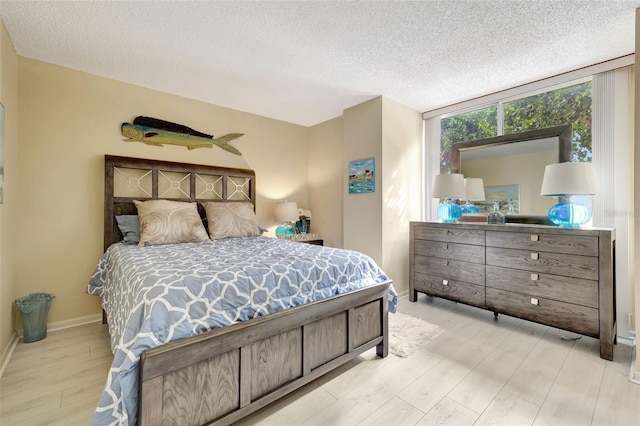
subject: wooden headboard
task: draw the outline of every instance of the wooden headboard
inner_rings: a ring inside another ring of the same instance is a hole
[[[116,223],[115,216],[137,214],[133,200],[166,199],[180,201],[201,202],[210,201],[251,202],[255,206],[255,172],[250,170],[201,165],[105,155],[104,232],[104,247],[105,251],[111,244],[122,240],[122,235]],[[201,217],[205,217],[204,210],[200,204],[198,206]]]

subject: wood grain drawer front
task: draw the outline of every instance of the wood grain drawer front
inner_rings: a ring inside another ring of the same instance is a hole
[[[598,238],[590,236],[577,236],[537,233],[533,232],[529,233],[519,232],[506,232],[486,231],[486,245],[493,247],[509,248],[570,254],[589,256],[598,256]]]
[[[486,247],[486,261],[487,265],[491,265],[523,270],[540,273],[547,273],[555,275],[561,275],[585,279],[598,280],[598,257],[572,255],[544,252],[539,252],[523,250],[506,249],[491,247]]]
[[[439,296],[448,299],[459,301],[468,304],[485,308],[485,288],[482,286],[451,280],[446,280],[439,277],[420,273],[416,273],[414,282],[415,290],[425,293],[432,296]]]
[[[454,227],[415,226],[415,240],[426,240],[455,243],[459,243],[484,246],[485,242],[485,230],[475,230],[461,229]]]
[[[483,246],[433,241],[421,240],[415,240],[415,254],[425,256],[430,256],[447,259],[468,261],[466,262],[485,264],[485,249]]]
[[[486,288],[486,299],[487,309],[515,316],[559,328],[594,337],[598,337],[599,332],[598,313],[597,309],[541,298],[532,300],[531,296],[492,288]]]
[[[462,281],[484,286],[485,284],[485,265],[454,260],[441,259],[433,257],[415,256],[415,262],[414,271],[435,276],[446,279],[453,280]]]
[[[534,297],[544,298],[576,304],[593,308],[598,308],[598,285],[597,281],[547,274],[532,273],[527,271],[491,266],[486,266],[486,286],[493,288],[525,294]]]

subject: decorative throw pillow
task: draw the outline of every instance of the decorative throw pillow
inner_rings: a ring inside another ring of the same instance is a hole
[[[256,221],[256,217],[253,208],[253,204],[245,202],[204,202],[203,206],[206,212],[210,239],[214,240],[226,238],[254,236],[261,235],[261,231]]]
[[[140,224],[140,246],[160,244],[208,241],[208,236],[198,212],[196,202],[184,202],[165,200],[154,200],[142,201],[134,200],[138,213]]]
[[[140,226],[139,219],[137,215],[117,215],[115,217],[118,227],[121,232],[123,236],[123,241],[127,243],[139,243],[140,237]]]

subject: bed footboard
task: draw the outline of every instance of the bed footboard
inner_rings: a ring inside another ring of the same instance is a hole
[[[391,282],[387,281],[364,289],[237,324],[146,351],[142,356],[140,372],[139,424],[143,426],[169,424],[192,425],[225,425],[235,422],[352,359],[375,346],[378,356],[386,357],[388,353],[388,315],[387,294]]]

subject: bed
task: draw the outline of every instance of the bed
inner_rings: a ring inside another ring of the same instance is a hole
[[[374,347],[379,357],[388,355],[387,315],[395,309],[397,296],[388,278],[368,256],[355,252],[256,236],[144,247],[122,243],[123,238],[115,216],[136,215],[134,200],[171,200],[195,202],[200,216],[207,224],[204,206],[208,203],[255,203],[255,173],[249,170],[111,156],[107,155],[105,161],[104,254],[89,285],[88,292],[103,297],[103,318],[108,320],[114,359],[93,424],[185,425],[224,424],[233,423]],[[180,302],[167,302],[166,296],[180,292]],[[235,289],[248,288],[247,297]],[[271,296],[262,298],[263,286]],[[216,287],[223,290],[210,297]],[[231,306],[237,298],[243,303]]]

